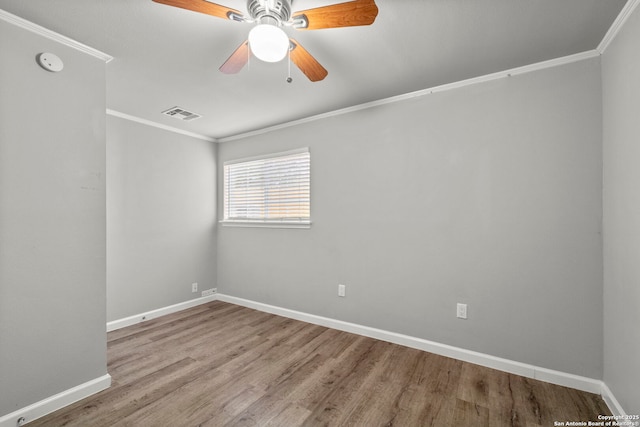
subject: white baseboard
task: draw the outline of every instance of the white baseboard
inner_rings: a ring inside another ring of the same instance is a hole
[[[618,416],[624,417],[627,415],[626,413],[611,391],[607,385],[603,381],[601,393],[603,399],[611,411],[613,415]]]
[[[111,376],[107,374],[69,389],[28,406],[8,414],[0,417],[0,427],[16,427],[19,419],[23,417],[26,423],[46,415],[110,387],[111,383]]]
[[[107,323],[107,331],[111,331],[212,301],[218,300],[289,318],[385,341],[433,353],[463,361],[538,380],[601,395],[614,415],[625,415],[624,411],[612,393],[603,381],[540,367],[444,344],[397,333],[293,310],[223,294],[213,294],[213,295],[192,300]]]
[[[202,304],[216,300],[216,294],[214,294],[209,296],[197,298],[165,307],[153,310],[143,313],[112,321],[106,323],[107,332],[108,332],[156,318],[162,316],[173,313]]]
[[[490,355],[418,338],[352,323],[283,308],[223,294],[214,294],[210,296],[198,298],[107,323],[107,331],[111,331],[209,302],[219,300],[277,315],[373,338],[417,349],[518,375],[601,395],[613,414],[619,416],[625,416],[625,412],[609,388],[603,381],[539,367]],[[11,413],[0,417],[0,427],[15,427],[19,418],[24,417],[26,422],[32,421],[105,389],[111,385],[111,377],[108,374],[82,384]]]
[[[604,383],[600,380],[593,379],[540,367],[452,346],[392,332],[296,311],[218,293],[219,300],[306,322],[373,338],[429,352],[471,363],[551,383],[597,394],[602,394]]]

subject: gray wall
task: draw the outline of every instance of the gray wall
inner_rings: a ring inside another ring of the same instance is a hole
[[[200,291],[216,286],[216,238],[215,234],[216,216],[216,147],[214,143],[152,127],[109,115],[107,119],[107,260],[107,320],[111,321],[185,301],[200,296]],[[191,293],[192,282],[198,282],[198,293]]]
[[[606,51],[602,60],[603,87],[604,169],[604,373],[604,380],[628,414],[640,414],[640,194],[640,117],[640,51],[638,43],[640,39],[640,9],[636,9],[616,38]]]
[[[106,272],[105,167],[105,62],[26,31],[0,20],[0,209],[0,415],[6,414],[106,374],[105,292]],[[43,71],[36,63],[36,54],[48,51],[57,53],[66,65],[61,73]]]
[[[600,61],[595,59],[354,112],[219,145],[219,165],[226,160],[309,146],[312,158],[312,229],[306,230],[220,227],[218,237],[218,289],[222,293],[431,340],[557,370],[595,378],[602,378],[602,292],[601,193],[602,189]],[[456,302],[468,303],[469,320],[455,318]],[[337,283],[347,284],[347,298],[337,297]],[[223,190],[219,184],[219,208]]]

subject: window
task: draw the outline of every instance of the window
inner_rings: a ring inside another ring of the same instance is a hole
[[[276,154],[265,157],[229,161],[224,163],[224,223],[234,223],[275,225],[310,225],[310,151],[305,149]]]

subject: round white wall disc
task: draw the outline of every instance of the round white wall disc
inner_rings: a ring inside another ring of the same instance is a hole
[[[40,53],[37,57],[37,61],[41,67],[48,71],[54,72],[58,72],[63,69],[64,65],[61,59],[56,55],[52,53]]]

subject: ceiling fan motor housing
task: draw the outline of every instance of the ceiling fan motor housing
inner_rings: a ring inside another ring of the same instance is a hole
[[[247,10],[252,19],[261,23],[272,23],[277,22],[276,25],[280,26],[291,18],[291,2],[288,0],[247,0]]]

